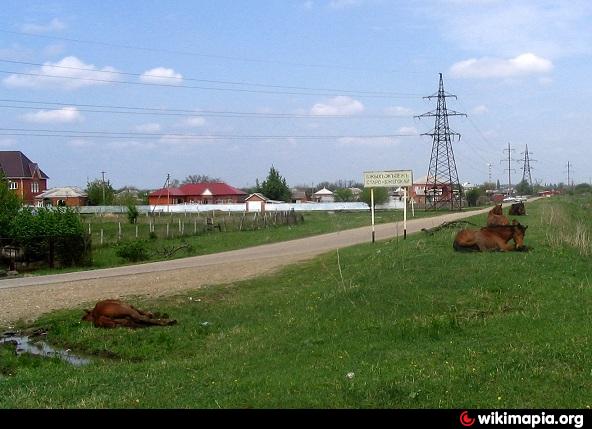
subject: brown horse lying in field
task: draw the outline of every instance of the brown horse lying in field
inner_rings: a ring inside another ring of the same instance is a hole
[[[509,210],[509,215],[513,215],[517,216],[526,215],[526,213],[525,206],[523,202],[518,202],[520,203],[516,203],[512,204]]]
[[[498,250],[502,251],[523,250],[527,250],[523,242],[527,226],[524,226],[514,220],[512,225],[500,225],[484,227],[478,230],[470,229],[464,229],[458,232],[453,243],[453,248],[458,251],[479,251]],[[507,244],[510,239],[514,239],[514,245]]]
[[[95,327],[114,328],[120,326],[134,328],[152,325],[157,325],[164,326],[176,324],[176,320],[172,320],[167,318],[157,318],[153,313],[140,310],[120,300],[109,299],[107,300],[99,301],[92,310],[85,310],[86,314],[81,319],[85,321],[92,321]]]
[[[499,204],[489,211],[487,219],[487,226],[503,225],[507,225],[510,223],[508,218],[503,215],[502,205]]]

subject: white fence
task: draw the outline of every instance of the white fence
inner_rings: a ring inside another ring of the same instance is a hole
[[[229,212],[246,212],[246,203],[239,204],[184,204],[168,205],[136,206],[141,214],[154,213],[205,213],[214,211]],[[265,210],[269,212],[280,211],[289,211],[293,210],[298,212],[313,211],[366,211],[370,210],[369,206],[365,203],[361,202],[341,202],[339,203],[283,203],[265,204]],[[82,214],[127,213],[127,206],[83,206],[77,209]],[[400,207],[396,207],[391,205],[385,206],[376,206],[379,208],[403,208],[403,202]],[[249,210],[249,212],[254,212],[259,210]]]

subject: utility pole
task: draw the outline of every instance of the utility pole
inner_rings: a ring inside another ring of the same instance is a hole
[[[511,196],[512,192],[511,179],[511,171],[515,171],[515,170],[511,168],[511,163],[513,160],[511,156],[511,152],[515,150],[510,148],[512,147],[508,141],[508,149],[504,149],[503,151],[506,152],[507,150],[508,154],[508,158],[502,160],[499,162],[503,162],[507,161],[508,163],[508,169],[507,167],[508,175],[508,196]]]
[[[568,188],[571,187],[570,176],[570,169],[571,165],[569,161],[567,163],[567,184]]]
[[[166,185],[167,187],[167,212],[171,211],[170,210],[170,175],[171,174],[167,173]]]
[[[533,153],[528,151],[528,145],[526,145],[526,147],[525,152],[521,152],[524,156],[523,164],[522,171],[523,169],[522,181],[526,180],[531,187],[532,187],[532,182],[531,171],[532,167],[530,166],[530,162],[536,162],[536,160],[532,159],[530,159],[529,155]]]
[[[488,169],[488,183],[492,183],[492,165],[491,163],[487,163]]]
[[[104,207],[105,203],[105,171],[102,171],[102,204]]]
[[[444,92],[442,73],[439,73],[439,89],[437,93],[423,98],[428,99],[437,98],[437,109],[414,117],[418,118],[427,117],[435,117],[435,125],[431,132],[420,134],[432,136],[433,142],[425,189],[426,208],[435,209],[449,205],[451,210],[462,208],[462,188],[460,184],[452,147],[452,140],[456,134],[460,140],[460,134],[449,130],[448,116],[467,116],[466,114],[446,109],[446,98],[451,97],[457,99],[455,95]],[[430,193],[432,198],[427,199]]]

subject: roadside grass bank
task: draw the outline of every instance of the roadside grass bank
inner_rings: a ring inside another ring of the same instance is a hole
[[[456,230],[441,230],[432,235],[417,233],[404,240],[392,240],[346,248],[285,269],[281,273],[233,284],[206,288],[158,300],[139,298],[130,301],[142,308],[163,312],[178,320],[178,326],[137,330],[100,330],[80,321],[82,308],[52,313],[39,319],[34,326],[48,329],[48,342],[94,358],[89,366],[75,367],[56,359],[15,356],[8,346],[0,346],[0,406],[6,408],[136,408],[463,408],[584,408],[592,406],[591,369],[592,266],[575,242],[548,239],[560,227],[573,231],[588,200],[550,199],[527,204],[528,216],[516,218],[528,227],[525,243],[533,248],[531,252],[489,253],[455,253],[451,245]],[[467,219],[483,226],[485,214]],[[550,210],[563,210],[564,217],[552,216]],[[590,223],[581,221],[590,232]]]

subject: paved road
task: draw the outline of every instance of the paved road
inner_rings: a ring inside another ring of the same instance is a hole
[[[272,272],[284,266],[309,259],[332,250],[371,241],[371,228],[367,226],[355,229],[294,240],[201,256],[129,266],[61,274],[0,280],[0,326],[21,319],[29,320],[51,310],[73,307],[100,299],[137,295],[158,296],[209,285],[234,282]],[[408,234],[439,225],[446,221],[451,221],[487,212],[489,208],[477,211],[453,213],[435,217],[409,220],[407,224]],[[403,235],[402,222],[376,225],[376,241]]]

